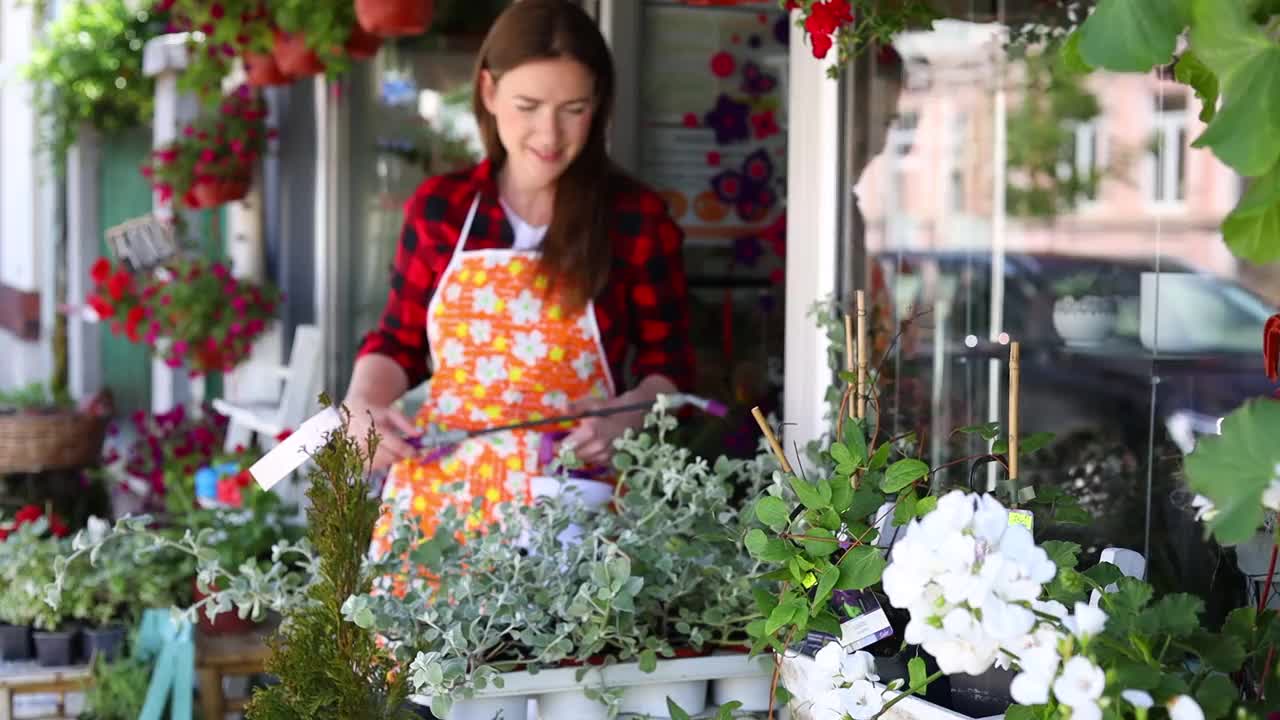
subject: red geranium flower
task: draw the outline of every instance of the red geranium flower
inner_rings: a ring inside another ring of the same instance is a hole
[[[112,269],[110,261],[105,258],[100,258],[91,266],[90,275],[95,284],[100,285],[104,284],[110,275]]]

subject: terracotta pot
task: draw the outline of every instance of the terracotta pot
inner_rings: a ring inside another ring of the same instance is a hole
[[[375,56],[382,42],[381,38],[368,32],[359,23],[355,23],[352,28],[351,34],[344,48],[348,56],[354,59],[366,59]]]
[[[205,209],[214,207],[244,198],[247,194],[249,189],[249,181],[240,179],[220,179],[211,181],[199,181],[192,185],[184,197],[184,202],[189,209]]]
[[[236,609],[219,614],[212,623],[202,608],[199,613],[198,630],[206,635],[227,635],[248,633],[260,626],[261,622],[240,618]],[[197,580],[192,578],[193,603],[197,603],[207,596],[201,592]],[[216,590],[216,586],[210,589]]]
[[[248,84],[252,86],[277,86],[291,83],[293,78],[281,70],[272,54],[245,53],[243,59],[245,66]]]
[[[317,55],[306,45],[305,36],[276,32],[273,54],[276,63],[280,70],[293,77],[303,77],[317,74],[324,71],[324,66]]]
[[[355,0],[355,8],[358,22],[364,29],[373,34],[382,37],[410,36],[423,34],[429,26],[434,14],[434,0]]]

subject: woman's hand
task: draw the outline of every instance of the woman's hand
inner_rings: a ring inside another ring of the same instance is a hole
[[[583,418],[562,442],[562,447],[571,449],[579,459],[590,465],[610,465],[614,451],[614,441],[623,435],[627,429],[640,429],[648,412],[647,409],[606,416]],[[607,399],[585,398],[570,404],[570,414],[643,402],[653,403],[658,394],[676,392],[676,386],[664,376],[652,375],[647,377],[634,389],[615,398]]]
[[[373,471],[386,468],[398,461],[418,453],[404,438],[417,436],[422,433],[404,414],[391,407],[374,405],[357,398],[348,398],[344,403],[350,413],[350,421],[348,427],[348,435],[363,448],[371,427],[380,437],[372,466]]]

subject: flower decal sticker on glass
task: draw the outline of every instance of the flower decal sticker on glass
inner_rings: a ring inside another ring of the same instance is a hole
[[[721,94],[718,99],[715,107],[704,116],[704,124],[712,128],[715,134],[717,144],[724,145],[749,139],[748,115],[750,109],[748,105],[736,101],[727,95]]]

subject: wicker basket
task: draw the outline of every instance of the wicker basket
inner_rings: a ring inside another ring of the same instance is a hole
[[[51,412],[47,413],[23,413],[0,415],[0,475],[11,473],[29,473],[91,466],[98,462],[109,418],[74,412]]]

